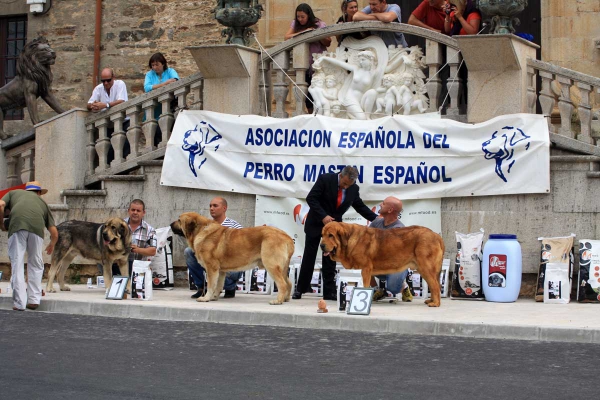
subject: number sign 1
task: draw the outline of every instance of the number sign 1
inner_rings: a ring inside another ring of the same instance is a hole
[[[106,299],[114,299],[119,300],[123,299],[124,294],[129,278],[128,276],[113,276],[112,283],[106,295]]]
[[[362,315],[369,315],[372,302],[372,298],[374,290],[373,288],[354,288],[350,302],[350,304],[347,310],[347,314]]]

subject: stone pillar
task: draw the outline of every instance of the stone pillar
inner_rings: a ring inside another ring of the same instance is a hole
[[[87,110],[76,108],[35,125],[36,136],[35,145],[35,179],[41,182],[43,186],[49,190],[44,199],[47,203],[52,204],[62,203],[60,191],[66,189],[83,189],[85,176],[88,169],[88,161],[86,147],[89,138],[86,134],[85,118],[88,114]],[[64,165],[68,160],[68,168]]]
[[[198,67],[204,78],[203,103],[203,110],[217,111],[232,114],[259,114],[258,89],[259,79],[259,61],[260,51],[237,45],[217,45],[210,46],[187,47],[196,62]]]
[[[468,81],[468,109],[467,118],[469,123],[476,123],[488,120],[498,115],[528,112],[527,91],[528,87],[527,64],[527,58],[536,59],[536,49],[540,47],[514,35],[477,35],[455,36],[469,72]]]

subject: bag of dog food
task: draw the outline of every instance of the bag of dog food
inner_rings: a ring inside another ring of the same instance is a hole
[[[569,280],[572,276],[574,257],[574,247],[573,249],[575,233],[570,235],[571,236],[545,238],[541,237],[537,239],[541,241],[541,251],[540,264],[538,272],[538,278],[536,290],[535,299],[538,303],[544,301],[544,286],[546,270],[546,265],[549,263],[561,263],[568,266],[568,270]]]
[[[425,280],[421,276],[418,271],[409,269],[409,272],[407,276],[407,281],[410,291],[414,298],[426,298],[428,291],[428,286]]]
[[[151,259],[152,281],[154,289],[167,290],[173,290],[174,286],[174,280],[172,254],[169,238],[172,238],[172,232],[170,226],[156,229],[157,248],[156,255]]]
[[[560,263],[547,263],[546,265],[544,287],[544,303],[551,303],[568,304],[570,301],[571,286],[569,274],[569,268],[568,264]]]
[[[481,270],[482,250],[482,245],[484,234],[483,228],[478,232],[466,234],[455,232],[457,243],[457,252],[452,280],[451,295],[451,299],[469,299],[482,300],[485,298],[482,288],[482,274]]]
[[[149,267],[150,261],[143,261],[135,260],[133,264],[132,275],[132,282],[131,286],[132,294],[132,299],[152,300],[152,273]]]
[[[577,301],[587,303],[600,303],[600,241],[594,240],[581,239],[579,242],[580,246],[579,253],[580,256],[577,294]]]

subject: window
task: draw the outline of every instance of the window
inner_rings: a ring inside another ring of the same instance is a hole
[[[0,18],[0,86],[3,86],[12,80],[16,74],[16,62],[18,57],[26,42],[27,24],[27,16],[13,16],[6,18]],[[20,110],[10,110],[4,117],[5,120],[23,120],[23,109]]]

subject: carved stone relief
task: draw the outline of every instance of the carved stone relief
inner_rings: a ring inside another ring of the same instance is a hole
[[[401,46],[388,48],[378,36],[371,36],[361,40],[349,37],[344,40],[334,53],[313,54],[314,59],[312,83],[308,90],[312,96],[317,113],[332,117],[364,120],[377,118],[398,113],[405,115],[424,113],[429,107],[423,71],[426,67],[422,50],[417,46],[406,48]]]

